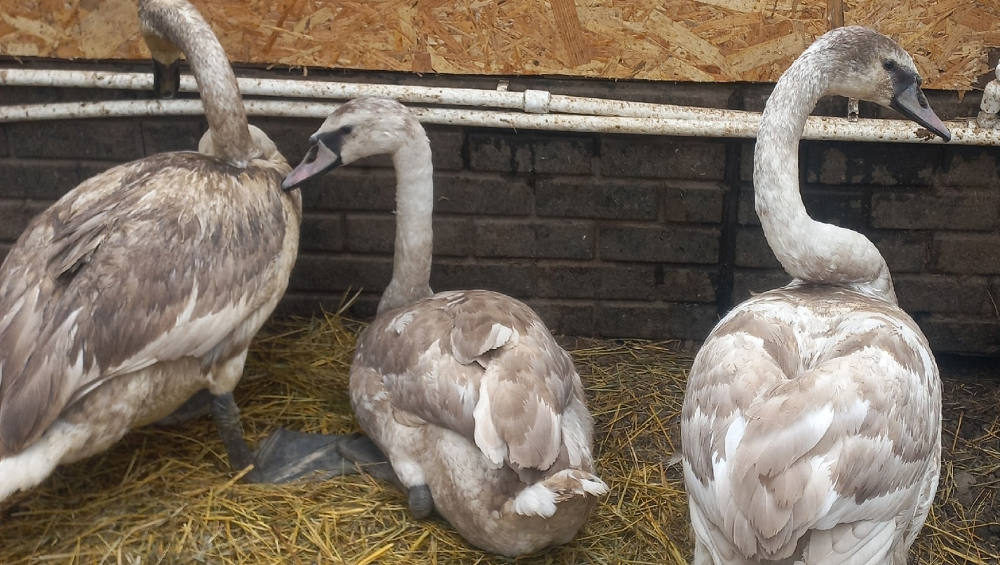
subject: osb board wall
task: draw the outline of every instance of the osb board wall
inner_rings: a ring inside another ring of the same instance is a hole
[[[968,90],[987,65],[986,47],[1000,44],[1000,0],[581,0],[192,0],[209,19],[234,62],[462,74],[537,74],[689,81],[772,81],[809,42],[831,26],[830,21],[871,25],[901,40],[918,61],[929,88]],[[147,57],[137,27],[134,0],[2,0],[0,11],[0,52],[4,55],[99,59],[133,59]]]

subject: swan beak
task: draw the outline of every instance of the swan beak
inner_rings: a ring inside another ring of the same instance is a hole
[[[926,128],[946,141],[951,140],[951,134],[945,125],[930,107],[923,92],[915,82],[905,89],[899,92],[892,98],[891,107],[910,119]]]
[[[300,164],[287,175],[282,182],[282,190],[291,190],[303,182],[313,177],[321,174],[342,164],[340,155],[331,150],[321,141],[316,141],[310,147]]]

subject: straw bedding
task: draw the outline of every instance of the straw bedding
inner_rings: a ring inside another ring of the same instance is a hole
[[[278,486],[244,484],[230,470],[210,419],[204,418],[173,427],[150,427],[132,432],[109,452],[60,469],[39,488],[12,496],[0,506],[0,563],[207,563],[234,564],[505,563],[511,560],[488,555],[467,546],[443,520],[415,521],[408,515],[405,498],[390,487],[360,475]],[[517,560],[524,563],[687,563],[691,544],[681,472],[673,456],[679,446],[679,415],[691,354],[678,351],[676,344],[617,340],[565,339],[582,375],[596,423],[595,441],[600,473],[612,489],[572,544]],[[987,564],[1000,562],[997,486],[1000,482],[1000,383],[990,375],[950,373],[945,365],[945,456],[939,497],[914,551],[915,564]],[[361,324],[330,314],[324,318],[271,324],[255,343],[243,382],[237,391],[248,436],[257,442],[278,425],[305,431],[340,433],[355,431],[346,388],[355,335]]]

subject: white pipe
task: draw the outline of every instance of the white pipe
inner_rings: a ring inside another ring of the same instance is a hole
[[[753,113],[729,110],[668,105],[553,94],[539,90],[515,91],[356,83],[326,82],[284,79],[239,77],[238,81],[241,93],[245,96],[266,96],[346,100],[364,96],[375,96],[391,98],[407,103],[516,109],[532,113],[549,113],[554,112],[593,115],[669,118],[732,118]],[[0,86],[33,86],[150,90],[154,87],[151,73],[126,73],[95,71],[15,69],[0,69]],[[181,75],[180,91],[198,92],[197,85],[192,75]]]
[[[564,131],[733,138],[753,138],[756,134],[760,118],[695,120],[672,118],[647,118],[553,114],[530,114],[487,110],[429,108],[413,107],[412,109],[422,122],[434,124],[540,130],[544,129]],[[182,100],[137,100],[0,106],[0,122],[106,117],[180,115],[201,115],[203,111],[200,100],[186,99]],[[814,140],[864,141],[914,143],[941,143],[940,138],[927,139],[917,134],[919,127],[909,121],[862,119],[852,122],[843,118],[809,117],[803,137]],[[255,116],[300,117],[323,119],[340,105],[331,103],[301,102],[278,100],[244,100],[248,114]],[[969,123],[950,122],[951,144],[1000,146],[1000,130],[979,128]]]

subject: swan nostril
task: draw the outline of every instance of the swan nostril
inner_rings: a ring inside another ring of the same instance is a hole
[[[309,149],[303,159],[303,163],[310,163],[314,162],[317,156],[318,152],[318,145],[313,144]]]

